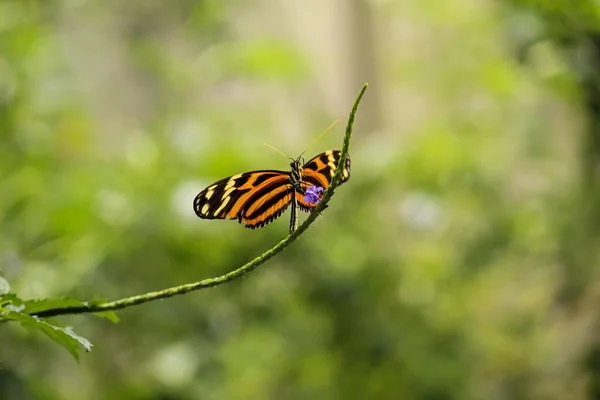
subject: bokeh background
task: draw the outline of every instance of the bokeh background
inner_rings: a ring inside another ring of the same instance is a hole
[[[600,243],[600,2],[593,0],[455,0],[435,1],[381,0],[127,0],[1,0],[0,13],[0,273],[23,299],[62,296],[115,299],[215,276],[234,269],[263,252],[287,234],[289,212],[262,230],[247,230],[234,221],[207,221],[196,218],[191,205],[195,194],[216,179],[251,169],[288,169],[288,159],[262,145],[267,142],[295,158],[335,119],[343,121],[307,151],[308,156],[340,146],[346,117],[363,82],[371,84],[359,110],[352,149],[352,177],[336,194],[323,216],[291,247],[245,278],[223,286],[124,310],[119,325],[87,315],[58,318],[94,343],[78,364],[63,348],[12,323],[0,325],[0,398],[11,400],[130,399],[149,400],[244,399],[600,399]]]

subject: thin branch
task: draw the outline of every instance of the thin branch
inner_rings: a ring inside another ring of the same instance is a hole
[[[298,228],[275,246],[258,257],[237,269],[221,276],[205,279],[195,283],[191,283],[108,302],[83,306],[64,307],[54,308],[34,312],[30,315],[44,318],[63,315],[104,312],[118,310],[145,303],[215,286],[226,283],[241,277],[250,272],[283,250],[300,236],[311,225],[324,209],[334,193],[335,188],[339,185],[344,167],[337,169],[329,187],[321,200],[308,217]],[[344,166],[349,152],[353,126],[359,104],[368,85],[365,84],[356,98],[349,116],[338,166]]]

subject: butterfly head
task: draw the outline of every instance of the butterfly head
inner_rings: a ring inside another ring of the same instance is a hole
[[[291,159],[290,168],[291,166],[292,170],[296,170],[301,171],[303,166],[305,162],[302,156],[299,156],[299,157],[295,159]]]

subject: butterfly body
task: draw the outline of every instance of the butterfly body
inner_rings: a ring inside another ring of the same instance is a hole
[[[204,219],[237,219],[247,227],[252,229],[261,227],[266,225],[281,215],[292,203],[295,207],[295,202],[302,211],[309,212],[318,204],[307,201],[313,198],[304,196],[308,188],[313,186],[327,189],[337,168],[341,152],[337,150],[331,150],[320,154],[305,163],[301,157],[291,162],[290,171],[270,170],[253,171],[239,174],[217,181],[199,193],[194,200],[194,209],[197,216]],[[347,181],[350,176],[350,158],[347,157],[342,176],[341,183]]]

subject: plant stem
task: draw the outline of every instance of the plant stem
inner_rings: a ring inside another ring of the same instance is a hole
[[[109,302],[79,306],[56,308],[52,308],[35,312],[30,314],[39,317],[51,317],[61,315],[107,312],[121,309],[198,290],[212,287],[226,283],[239,278],[250,272],[283,250],[298,238],[316,219],[324,209],[334,193],[335,188],[339,185],[344,168],[337,168],[329,186],[319,203],[304,222],[294,231],[276,245],[258,257],[237,269],[226,274],[192,283],[186,284],[144,294],[132,296]],[[349,115],[338,165],[344,167],[349,151],[353,126],[358,107],[368,86],[366,83],[357,96]]]

